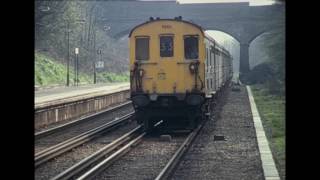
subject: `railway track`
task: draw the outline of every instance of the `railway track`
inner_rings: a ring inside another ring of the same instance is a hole
[[[54,177],[50,180],[63,180],[72,178],[79,177],[78,179],[84,179],[89,178],[94,176],[105,168],[122,155],[129,151],[132,145],[138,143],[146,133],[142,132],[142,126],[138,126],[131,131],[125,134],[111,143],[102,148],[98,151],[82,160],[77,163],[71,167]],[[81,175],[80,173],[87,169],[95,165],[94,167]],[[106,159],[102,159],[108,155],[110,155]]]
[[[128,152],[134,148],[138,146],[138,143],[143,141],[143,136],[144,138],[147,132],[142,132],[142,126],[138,126],[133,130],[127,133],[111,143],[100,149],[100,150],[80,161],[71,167],[56,176],[51,179],[53,180],[76,179],[80,180],[87,179],[92,179],[102,172],[114,163],[118,159],[122,157]],[[160,172],[155,179],[159,180],[166,179],[169,177],[184,154],[190,146],[195,138],[202,128],[205,121],[187,136],[178,149]]]
[[[161,180],[168,179],[172,174],[174,170],[177,166],[179,163],[179,162],[185,153],[189,148],[194,140],[201,130],[206,122],[205,119],[195,130],[191,132],[172,157],[166,165],[161,171],[155,179],[156,180]]]
[[[94,114],[76,121],[68,123],[69,124],[59,126],[41,133],[37,133],[35,137],[35,154],[36,154],[52,146],[54,146],[67,140],[77,136],[97,127],[101,126],[108,122],[115,120],[115,118],[119,118],[133,111],[132,107],[130,103],[125,103],[109,109],[103,112]]]
[[[37,140],[47,136],[51,134],[53,134],[63,130],[77,125],[83,123],[85,123],[92,119],[97,117],[98,116],[106,114],[129,105],[133,102],[129,101],[113,107],[112,107],[102,111],[79,119],[66,123],[57,126],[52,128],[41,131],[35,133],[34,138],[35,136],[35,140]]]
[[[128,114],[112,121],[99,126],[95,128],[83,133],[71,138],[64,141],[48,148],[36,153],[35,156],[35,167],[37,167],[43,163],[68,151],[95,138],[101,135],[101,134],[130,120],[134,113],[132,112]]]

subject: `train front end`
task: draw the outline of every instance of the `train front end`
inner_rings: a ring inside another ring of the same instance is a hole
[[[143,124],[146,130],[152,129],[157,124],[161,122],[162,126],[168,129],[193,129],[201,118],[201,107],[205,101],[204,92],[204,61],[205,57],[204,46],[204,33],[200,27],[189,22],[181,20],[180,17],[175,19],[153,19],[134,28],[129,35],[130,63],[131,98],[135,107],[137,123]]]

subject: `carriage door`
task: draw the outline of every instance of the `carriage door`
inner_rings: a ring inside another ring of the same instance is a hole
[[[185,35],[184,38],[184,57],[186,65],[185,64],[184,69],[185,89],[192,90],[195,86],[195,80],[194,76],[196,75],[190,73],[189,65],[192,61],[193,62],[199,61],[199,35]],[[199,79],[197,79],[197,86],[199,90],[201,86],[201,83]]]

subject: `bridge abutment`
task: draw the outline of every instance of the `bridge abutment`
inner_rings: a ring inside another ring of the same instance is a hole
[[[249,62],[249,44],[247,43],[241,43],[240,41],[240,74],[245,74],[249,72],[250,71]]]

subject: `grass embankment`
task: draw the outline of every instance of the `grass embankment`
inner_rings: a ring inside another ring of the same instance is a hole
[[[55,84],[56,85],[65,85],[66,83],[67,69],[66,65],[60,63],[50,57],[40,53],[35,53],[35,85],[42,86],[46,86]],[[97,82],[99,83],[122,82],[128,82],[129,80],[129,73],[123,74],[117,74],[113,73],[101,72],[102,73],[97,73]],[[80,83],[88,84],[92,84],[93,82],[93,74],[88,74],[79,72],[79,77]],[[73,66],[70,66],[70,84],[73,84],[74,80],[74,75]]]
[[[281,177],[281,179],[285,179],[285,98],[277,95],[270,95],[266,89],[263,85],[253,85],[251,87],[258,110],[261,117],[262,123],[264,127],[270,146],[277,168]]]

